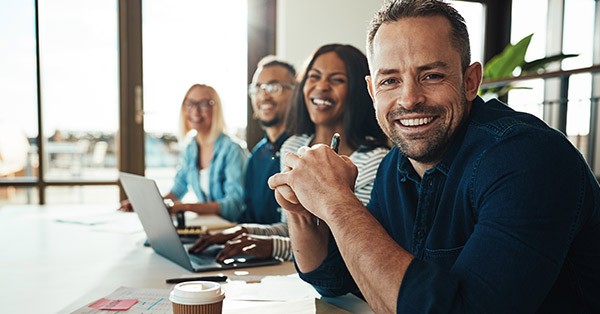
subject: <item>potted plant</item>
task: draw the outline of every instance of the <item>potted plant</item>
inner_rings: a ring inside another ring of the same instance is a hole
[[[538,73],[542,73],[550,63],[561,61],[566,58],[575,57],[579,54],[564,54],[562,53],[534,60],[529,62],[525,61],[525,56],[531,40],[533,33],[521,39],[516,45],[508,44],[502,52],[492,58],[483,66],[483,83],[498,80],[506,79],[523,75]],[[509,90],[518,88],[529,89],[526,87],[517,87],[509,82],[500,82],[488,87],[482,87],[479,92],[480,96],[492,94],[498,97],[506,95]]]

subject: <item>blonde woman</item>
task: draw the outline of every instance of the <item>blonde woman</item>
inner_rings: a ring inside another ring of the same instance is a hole
[[[215,214],[234,222],[238,220],[243,209],[243,179],[248,152],[239,142],[224,133],[225,125],[220,97],[213,87],[201,84],[195,84],[189,88],[183,100],[180,110],[180,122],[182,134],[189,140],[182,152],[175,177],[173,186],[168,194],[163,197],[167,200],[172,200],[174,204],[170,208],[171,213],[182,211],[190,211],[200,214]],[[182,203],[181,201],[190,188],[196,196],[199,202],[191,203]],[[131,209],[129,204],[121,206],[123,210]]]

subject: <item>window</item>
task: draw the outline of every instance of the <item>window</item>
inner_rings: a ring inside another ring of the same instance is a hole
[[[180,143],[179,124],[179,110],[185,94],[191,85],[197,83],[210,85],[215,88],[222,100],[225,118],[229,133],[243,139],[245,138],[247,93],[247,1],[236,2],[187,0],[183,1],[152,0],[143,2],[142,8],[143,20],[143,65],[145,150],[146,176],[156,179],[162,192],[166,194],[171,186],[179,156]]]
[[[484,12],[485,8],[482,3],[463,1],[453,1],[452,4],[460,14],[464,17],[469,34],[471,50],[471,58],[472,62],[481,62],[483,65],[483,53],[484,25]]]
[[[43,131],[45,144],[45,177],[46,181],[65,180],[117,180],[115,139],[118,129],[118,59],[117,2],[100,0],[87,1],[69,0],[39,1],[40,57],[40,69]]]
[[[0,120],[0,203],[116,203],[119,197],[117,181],[118,165],[133,157],[136,151],[119,152],[118,143],[140,142],[145,139],[135,137],[136,132],[120,132],[119,127],[131,117],[120,108],[120,87],[128,84],[127,80],[120,79],[120,57],[127,58],[124,64],[133,64],[142,59],[141,55],[120,56],[119,8],[127,8],[124,12],[141,14],[139,7],[120,1],[91,0],[21,1],[0,0],[0,26],[4,30],[0,40]],[[196,82],[211,84],[219,91],[223,99],[226,118],[230,132],[243,138],[246,124],[247,48],[247,3],[243,1],[235,4],[207,1],[189,1],[147,1],[143,3],[144,51],[144,80],[145,120],[147,164],[151,176],[168,178],[163,183],[168,189],[178,157],[177,133],[178,129],[177,112],[186,88]],[[223,23],[227,20],[227,27],[220,27]],[[126,33],[125,40],[133,34]],[[123,133],[129,133],[125,141]]]
[[[530,34],[534,34],[526,55],[526,60],[530,61],[561,52],[568,54],[578,54],[577,57],[565,59],[560,65],[549,66],[548,70],[569,70],[588,67],[593,64],[592,59],[594,40],[594,22],[595,0],[564,0],[564,8],[555,4],[551,6],[549,0],[512,0],[512,44]],[[587,152],[587,143],[590,130],[591,88],[591,73],[573,75],[569,77],[568,99],[566,117],[566,134],[573,143],[585,156]],[[560,105],[558,91],[559,87],[549,89],[543,79],[521,81],[516,85],[525,89],[512,90],[509,94],[509,103],[514,109],[531,113],[547,121],[555,127],[554,121],[561,118],[551,114],[557,112],[556,107]],[[547,16],[560,16],[564,19],[562,25],[556,25],[556,21],[549,24]]]

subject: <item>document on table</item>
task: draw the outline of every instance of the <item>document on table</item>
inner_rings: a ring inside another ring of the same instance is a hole
[[[170,289],[157,289],[137,288],[121,287],[103,298],[105,299],[114,301],[119,300],[129,300],[133,299],[138,301],[131,307],[122,313],[135,313],[158,314],[172,314],[172,304],[169,300]],[[83,314],[106,313],[121,313],[120,312],[100,310],[89,306],[97,302],[95,299],[93,302],[71,313],[74,314]]]
[[[113,209],[108,209],[106,210],[88,211],[76,212],[58,213],[52,216],[55,221],[63,223],[76,224],[87,226],[93,230],[104,232],[129,233],[143,232],[142,226],[138,218],[136,213],[124,212],[120,212]]]
[[[286,301],[318,298],[319,294],[315,291],[313,287],[299,278],[297,274],[286,276],[266,276],[261,279],[260,283],[246,283],[242,281],[231,281],[222,286],[226,293],[226,296],[230,296],[230,299],[245,301]]]
[[[216,215],[199,215],[193,212],[185,212],[186,226],[191,227],[206,227],[206,229],[210,231],[215,230],[221,230],[236,226],[236,224],[224,219],[220,216]]]
[[[225,292],[227,302],[224,302],[223,313],[239,313],[243,310],[244,314],[282,313],[291,314],[295,314],[316,313],[315,299],[319,294],[308,284],[299,279],[297,275],[290,276],[266,276],[261,279],[260,283],[247,283],[243,281],[231,281],[222,286]]]

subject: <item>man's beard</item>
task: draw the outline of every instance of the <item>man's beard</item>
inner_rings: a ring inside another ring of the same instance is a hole
[[[430,134],[428,140],[428,145],[420,150],[411,149],[411,140],[408,139],[390,122],[410,113],[423,113],[439,117],[444,117],[444,111],[436,107],[426,106],[421,106],[410,111],[400,107],[394,109],[387,114],[386,118],[386,127],[382,128],[394,145],[398,147],[401,153],[411,159],[423,163],[428,163],[437,161],[446,150],[449,140],[446,135],[449,127],[448,125],[441,125]]]
[[[398,129],[394,129],[392,124],[388,124],[387,130],[384,130],[394,145],[398,147],[401,153],[411,159],[421,163],[430,163],[439,161],[443,157],[461,126],[449,133],[452,125],[446,124],[440,125],[434,130],[430,137],[427,147],[419,151],[410,150],[410,141],[404,138]],[[403,108],[397,108],[389,112],[386,118],[388,123],[390,121],[389,116],[395,117],[399,117],[405,114],[412,113],[425,113],[440,117],[444,117],[448,113],[443,109],[436,106],[430,106],[424,105],[412,110],[407,110]],[[463,106],[467,106],[467,99],[463,92],[461,99]],[[463,121],[467,119],[466,115],[461,117]],[[454,112],[456,118],[457,112]]]
[[[258,121],[261,126],[264,127],[271,127],[280,124],[281,120],[279,117],[276,117],[268,121],[259,119]]]
[[[402,154],[411,159],[421,163],[430,163],[438,161],[445,152],[450,141],[451,140],[443,136],[443,129],[437,129],[429,142],[429,145],[424,150],[417,152],[410,151],[410,144],[394,131],[393,130],[390,139],[395,146],[397,146]]]

